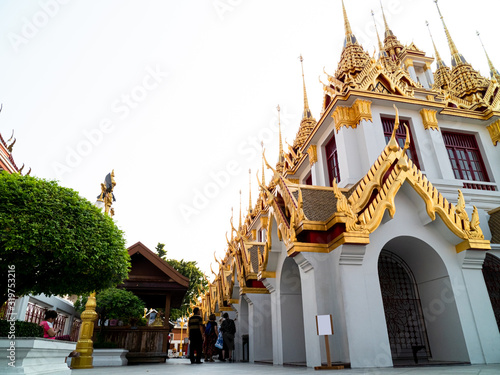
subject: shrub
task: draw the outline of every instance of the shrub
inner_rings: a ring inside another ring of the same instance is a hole
[[[16,338],[23,337],[43,337],[43,327],[42,327],[35,323],[28,322],[22,321],[17,321],[19,320],[14,321],[14,332],[11,332],[11,322],[6,320],[0,320],[0,337],[9,337],[9,333],[13,333]]]

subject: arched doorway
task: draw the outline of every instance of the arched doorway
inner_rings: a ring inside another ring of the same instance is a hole
[[[301,364],[306,365],[305,341],[303,311],[301,282],[299,269],[295,261],[291,258],[287,257],[283,264],[280,281],[281,328],[282,332],[283,364]]]
[[[483,264],[483,270],[482,268],[483,275],[489,295],[495,316],[499,330],[500,330],[500,259],[490,254],[486,254],[485,260]]]
[[[410,268],[402,258],[388,250],[382,250],[378,263],[379,278],[392,357],[394,364],[398,364],[398,362],[412,360],[416,363],[429,358],[431,354],[418,288],[413,274]]]

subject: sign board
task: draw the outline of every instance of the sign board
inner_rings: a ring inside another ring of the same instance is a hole
[[[333,330],[333,318],[331,314],[329,315],[317,315],[316,318],[317,334],[320,335],[333,335],[334,331]]]

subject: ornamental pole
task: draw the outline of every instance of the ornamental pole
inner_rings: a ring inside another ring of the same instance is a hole
[[[97,319],[98,315],[96,311],[96,292],[94,291],[89,297],[85,306],[85,310],[81,315],[82,323],[80,329],[79,339],[76,346],[76,352],[81,354],[77,357],[73,357],[71,363],[71,368],[76,369],[84,369],[93,368],[93,343],[92,339],[93,335],[95,322]],[[114,170],[105,177],[105,182],[101,184],[101,192],[95,205],[102,209],[104,204],[104,214],[113,217],[114,211],[111,207],[114,200],[113,190],[116,183],[114,179]]]

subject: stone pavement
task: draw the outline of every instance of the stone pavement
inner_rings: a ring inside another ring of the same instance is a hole
[[[223,373],[234,375],[254,375],[258,373],[275,375],[324,374],[340,374],[357,375],[361,374],[378,375],[383,375],[387,374],[396,375],[420,375],[424,374],[439,375],[449,375],[453,374],[462,375],[500,375],[500,364],[492,365],[466,365],[390,368],[351,369],[339,370],[322,370],[316,371],[311,368],[300,367],[276,366],[264,364],[240,363],[222,363],[217,361],[213,363],[206,363],[199,365],[191,365],[187,359],[169,359],[165,364],[149,364],[115,367],[100,367],[92,369],[74,370],[70,371],[72,375],[134,375],[138,374],[157,375],[171,374],[180,375],[203,374],[215,374],[219,375]]]

